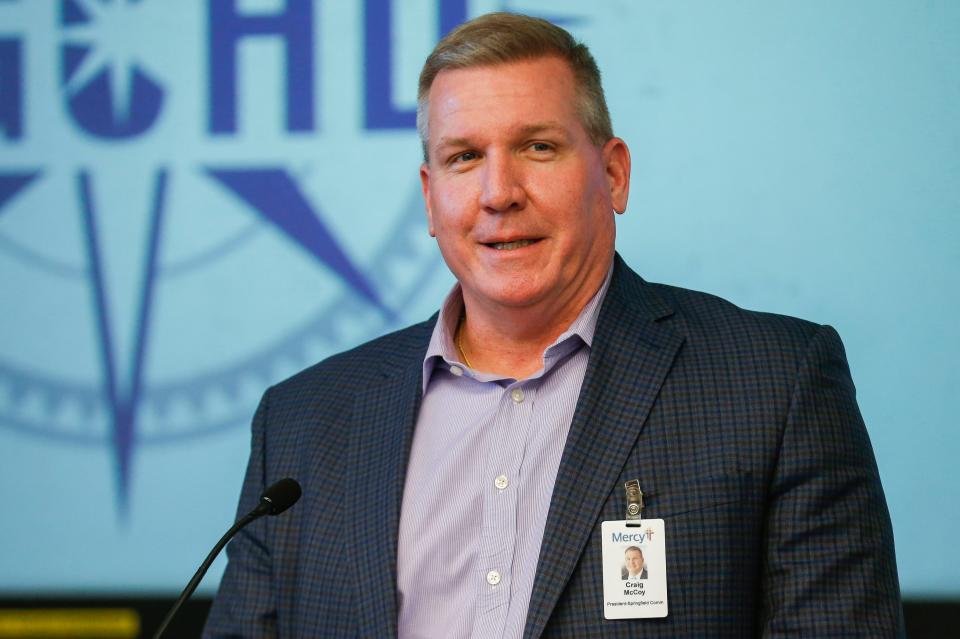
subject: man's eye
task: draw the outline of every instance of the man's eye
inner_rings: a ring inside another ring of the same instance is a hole
[[[469,162],[477,158],[477,154],[472,151],[467,151],[455,155],[452,159],[453,162],[458,163]]]
[[[542,142],[535,142],[530,145],[530,149],[536,152],[548,152],[552,150],[552,146],[550,144]]]

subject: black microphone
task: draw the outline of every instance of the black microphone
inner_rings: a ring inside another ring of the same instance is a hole
[[[297,481],[291,478],[285,478],[276,482],[267,488],[260,497],[260,503],[247,517],[252,517],[251,521],[265,514],[273,516],[281,514],[295,504],[302,495],[301,487]]]
[[[251,522],[265,515],[279,515],[295,504],[301,496],[302,491],[298,482],[291,478],[284,478],[269,486],[262,494],[258,505],[238,521],[227,531],[210,552],[169,612],[154,635],[154,639],[160,639],[162,635],[180,608],[196,589],[212,563],[221,550],[236,533]]]

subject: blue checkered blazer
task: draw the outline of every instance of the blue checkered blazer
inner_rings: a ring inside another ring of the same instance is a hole
[[[643,281],[617,257],[613,279],[599,318],[594,345],[559,470],[545,532],[537,574],[526,621],[524,637],[896,637],[904,634],[891,526],[872,451],[857,405],[841,341],[833,329],[782,316],[744,311],[716,297]],[[401,492],[420,396],[422,359],[433,328],[433,319],[333,357],[268,390],[254,418],[251,456],[238,511],[251,510],[265,486],[287,475],[299,479],[305,492],[301,502],[282,516],[258,520],[229,544],[229,563],[205,629],[206,637],[395,637],[397,602],[395,570]],[[669,613],[664,619],[605,620],[603,614],[600,524],[625,517],[624,481],[638,478],[646,496],[645,517],[665,519]]]

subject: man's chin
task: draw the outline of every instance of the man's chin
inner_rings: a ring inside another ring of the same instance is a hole
[[[507,312],[536,308],[543,302],[546,297],[542,288],[532,285],[527,275],[527,281],[520,281],[512,280],[496,286],[483,287],[475,291],[474,299],[485,307],[501,308]],[[468,306],[471,300],[467,300]]]

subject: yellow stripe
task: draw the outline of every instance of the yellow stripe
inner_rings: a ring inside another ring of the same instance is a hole
[[[52,609],[0,609],[0,638],[45,638],[62,637],[116,639],[132,639],[138,636],[140,629],[140,617],[134,609],[119,608],[101,609]]]

